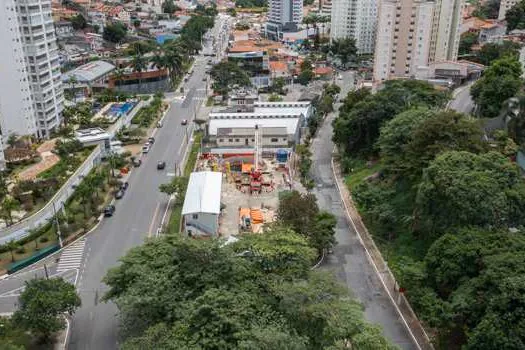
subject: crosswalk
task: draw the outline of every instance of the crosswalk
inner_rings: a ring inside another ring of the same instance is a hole
[[[85,238],[82,238],[71,246],[66,248],[61,255],[58,265],[57,269],[57,273],[73,269],[79,269],[83,258],[85,246]]]

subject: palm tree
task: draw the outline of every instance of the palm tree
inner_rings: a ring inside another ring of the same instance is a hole
[[[139,52],[133,56],[132,63],[132,67],[134,71],[138,73],[139,87],[139,92],[141,89],[141,72],[147,69],[147,63],[143,56]]]
[[[16,241],[12,240],[7,243],[6,242],[6,247],[10,252],[12,260],[13,263],[15,260],[14,253],[12,252],[17,249],[19,245]]]
[[[8,224],[8,225],[12,225],[13,223],[13,219],[12,212],[20,208],[20,204],[17,200],[10,196],[6,196],[2,202],[2,206],[1,211],[2,211],[2,215]]]

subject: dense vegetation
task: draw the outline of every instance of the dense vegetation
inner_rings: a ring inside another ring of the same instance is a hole
[[[241,8],[255,8],[265,7],[269,6],[267,0],[236,0],[235,2],[235,6]]]
[[[517,167],[510,159],[517,150],[515,143],[522,144],[522,139],[511,140],[504,130],[485,135],[480,121],[455,112],[438,109],[447,101],[447,96],[422,82],[389,82],[374,96],[364,89],[349,93],[340,111],[340,116],[335,122],[334,139],[338,145],[353,196],[367,225],[420,318],[436,332],[435,343],[442,349],[522,349],[525,343],[524,319],[524,291],[522,260],[525,253],[523,233],[519,232],[525,223],[525,186]],[[478,84],[483,87],[497,84],[519,70],[511,60],[505,59],[489,68]],[[523,113],[519,112],[509,124],[509,134],[521,134],[519,125],[523,125]],[[360,169],[373,168],[377,175],[363,179],[369,172]],[[495,98],[495,92],[486,94],[484,98]]]
[[[363,318],[361,305],[347,298],[347,293],[328,274],[309,271],[316,254],[310,247],[306,239],[286,229],[276,228],[262,235],[247,235],[234,245],[222,246],[220,241],[181,239],[173,235],[154,240],[130,251],[122,260],[122,264],[108,273],[105,280],[110,288],[105,298],[115,301],[119,307],[125,339],[122,349],[317,349],[344,349],[351,343],[352,349],[394,349],[383,337],[379,329],[366,323]]]
[[[525,29],[525,1],[522,0],[516,3],[513,7],[506,11],[505,18],[506,23],[507,21],[507,31],[511,31],[515,29]]]

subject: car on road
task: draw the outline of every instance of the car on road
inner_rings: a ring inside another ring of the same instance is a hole
[[[207,77],[205,77],[201,80],[205,82],[207,81]]]
[[[134,167],[140,167],[141,163],[142,165],[142,160],[140,159],[133,159],[132,162]]]
[[[154,144],[155,142],[155,138],[153,137],[149,137],[148,140],[148,144],[149,142],[150,146]]]
[[[149,143],[147,143],[143,145],[142,149],[142,153],[148,153],[151,147]]]
[[[123,190],[124,191],[128,189],[129,188],[129,184],[127,181],[120,184],[120,190]]]
[[[158,122],[157,123],[157,128],[162,128],[163,124],[163,123],[164,122],[160,121]]]
[[[166,162],[164,161],[158,161],[157,165],[157,169],[160,170],[161,170],[165,169],[166,166]]]
[[[119,189],[115,194],[115,199],[118,199],[116,200],[123,198],[123,197],[125,193],[125,191],[121,189]]]
[[[181,125],[187,125],[188,123],[187,119],[183,119],[181,122]]]
[[[103,211],[104,215],[104,217],[109,217],[113,216],[114,213],[116,209],[114,205],[109,205],[105,207]]]

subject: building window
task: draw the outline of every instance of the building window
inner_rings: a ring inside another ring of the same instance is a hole
[[[198,214],[192,214],[192,219],[197,220],[198,218]]]
[[[236,137],[235,142],[239,142],[241,140],[237,138]]]
[[[228,139],[229,142],[233,142],[233,139],[229,138],[231,139]]]
[[[224,142],[224,139],[220,138],[222,139],[219,139],[219,142]]]
[[[274,142],[278,142],[278,138],[271,138],[271,140],[269,141]]]

